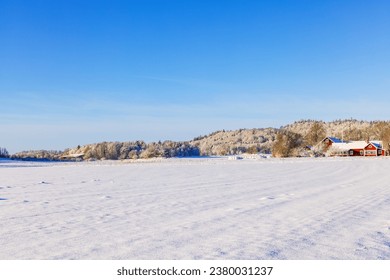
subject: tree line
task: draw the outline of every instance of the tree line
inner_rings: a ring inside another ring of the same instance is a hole
[[[79,147],[76,149],[65,151],[65,153],[73,153],[75,154],[80,153],[84,154],[84,159],[110,159],[114,160],[119,159],[144,159],[158,157],[162,157],[166,158],[173,157],[182,157],[199,156],[200,153],[198,148],[189,144],[188,142],[173,142],[175,141],[153,142],[148,144],[143,141],[137,141],[133,142],[105,142]]]
[[[14,154],[11,158],[20,159],[40,159],[55,160],[68,159],[75,155],[79,155],[86,160],[113,160],[136,159],[145,159],[159,157],[169,158],[170,157],[184,157],[199,156],[200,152],[198,147],[192,145],[187,142],[179,142],[169,141],[148,143],[148,144],[143,141],[135,141],[133,142],[104,142],[79,146],[72,149],[67,149],[62,152],[60,151],[48,151],[44,150],[34,151],[25,151]]]

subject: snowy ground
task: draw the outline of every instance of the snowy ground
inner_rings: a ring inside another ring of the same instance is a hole
[[[180,159],[160,160],[149,162],[37,163],[0,161],[0,259],[385,259],[390,260],[390,158],[264,159],[228,160],[229,159]]]

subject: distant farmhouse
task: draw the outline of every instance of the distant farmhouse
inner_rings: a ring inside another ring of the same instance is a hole
[[[325,137],[317,146],[323,151],[324,151],[327,156],[371,156],[369,157],[376,156],[385,156],[386,152],[383,148],[382,141],[376,141],[378,140],[370,141],[344,141],[340,139],[333,137]]]
[[[71,154],[63,155],[59,158],[62,160],[74,160],[79,161],[83,160],[84,154],[85,153],[79,153],[75,154]]]

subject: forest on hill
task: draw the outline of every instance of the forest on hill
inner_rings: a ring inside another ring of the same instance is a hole
[[[390,121],[362,121],[349,119],[347,120],[337,120],[330,122],[311,120],[302,120],[277,128],[260,128],[216,131],[207,135],[197,137],[192,140],[182,142],[170,141],[146,143],[142,141],[122,142],[104,142],[79,146],[61,151],[25,151],[14,154],[10,158],[23,159],[45,159],[52,160],[67,159],[79,156],[85,160],[99,160],[110,159],[114,160],[133,159],[143,159],[159,157],[178,157],[234,155],[246,153],[255,154],[259,153],[272,154],[276,157],[307,156],[313,156],[317,155],[309,148],[314,146],[327,136],[333,136],[345,140],[382,140],[384,149],[389,149],[390,137]]]

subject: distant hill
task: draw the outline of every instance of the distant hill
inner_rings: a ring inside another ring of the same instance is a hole
[[[362,121],[351,119],[327,122],[312,120],[302,120],[277,128],[260,128],[216,131],[207,135],[197,137],[190,141],[180,142],[170,141],[147,143],[143,141],[123,142],[106,142],[84,145],[62,151],[27,151],[14,154],[11,158],[50,159],[69,159],[81,156],[85,159],[131,159],[161,157],[178,157],[208,155],[226,155],[248,153],[270,153],[275,152],[277,141],[280,148],[287,148],[294,151],[280,154],[273,153],[277,156],[292,156],[307,155],[304,147],[314,145],[326,136],[333,136],[346,140],[383,140],[385,148],[389,148],[390,138],[390,121]]]
[[[278,129],[274,128],[256,128],[252,129],[243,129],[228,131],[223,130],[214,132],[209,135],[197,137],[188,143],[199,147],[201,155],[218,155],[237,154],[249,152],[250,153],[271,153],[273,143],[275,140]]]
[[[347,119],[345,120],[337,120],[329,122],[318,121],[312,120],[300,120],[282,127],[282,129],[293,131],[291,132],[299,133],[304,136],[307,135],[312,125],[317,122],[321,123],[324,127],[326,136],[333,136],[339,138],[344,138],[347,140],[366,140],[361,138],[367,137],[373,138],[377,137],[376,133],[371,130],[377,124],[382,122],[380,121],[361,121],[353,119]]]

